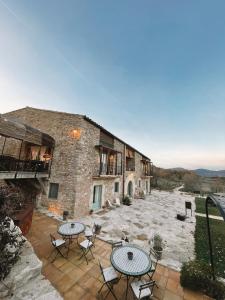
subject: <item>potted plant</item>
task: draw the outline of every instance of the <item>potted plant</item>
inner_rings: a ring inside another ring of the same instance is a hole
[[[69,212],[67,211],[63,211],[63,220],[66,221],[69,214]]]
[[[163,245],[163,241],[161,236],[159,234],[155,234],[153,238],[153,248],[156,253],[159,260],[162,258]]]
[[[124,197],[123,200],[123,204],[129,206],[131,205],[131,200],[129,196],[128,195]]]
[[[101,225],[97,224],[94,224],[94,230],[95,234],[100,234],[101,229]]]

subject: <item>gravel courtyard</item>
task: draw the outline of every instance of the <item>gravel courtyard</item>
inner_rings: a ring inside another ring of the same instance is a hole
[[[153,190],[151,195],[147,196],[145,200],[141,199],[133,200],[132,206],[122,206],[106,212],[89,216],[82,219],[83,222],[87,225],[93,225],[94,222],[103,226],[102,228],[100,236],[103,240],[112,241],[120,240],[123,235],[126,234],[131,242],[138,244],[147,250],[149,249],[149,241],[155,233],[159,233],[162,237],[165,245],[161,262],[163,264],[173,268],[179,270],[182,262],[186,261],[194,257],[194,245],[195,215],[194,217],[195,206],[194,197],[180,192],[177,189],[172,192],[159,191]],[[183,222],[176,219],[176,213],[185,213],[185,201],[192,201],[193,214],[192,218],[189,210],[189,217]]]

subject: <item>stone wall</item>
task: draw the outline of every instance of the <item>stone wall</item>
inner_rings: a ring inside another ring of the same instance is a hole
[[[51,284],[41,273],[42,266],[42,262],[36,256],[30,243],[27,240],[23,247],[23,249],[20,258],[12,268],[9,275],[5,278],[3,282],[0,282],[0,299],[5,300],[39,300],[37,299],[61,300],[63,299],[57,291]]]
[[[74,212],[74,205],[76,197],[76,181],[77,177],[75,173],[80,168],[77,168],[79,161],[78,155],[81,148],[80,141],[84,133],[82,126],[83,116],[64,113],[35,109],[29,107],[6,114],[7,116],[16,117],[21,121],[48,134],[54,138],[56,143],[55,146],[51,170],[50,182],[59,184],[59,191],[57,200],[48,198],[48,191],[46,195],[42,194],[40,198],[41,204],[56,212],[54,213],[62,214],[63,210],[69,210],[72,216]],[[74,129],[81,130],[80,138],[74,138],[71,134]]]

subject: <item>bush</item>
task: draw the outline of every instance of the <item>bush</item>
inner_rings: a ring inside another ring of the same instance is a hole
[[[0,188],[0,281],[4,279],[9,273],[13,265],[15,264],[19,257],[21,252],[22,246],[25,241],[23,237],[20,229],[16,226],[14,224],[12,220],[9,216],[14,214],[13,213],[17,207],[20,207],[20,202],[14,200],[20,200],[18,194],[18,190],[14,188],[5,186]]]
[[[131,204],[131,200],[129,196],[125,196],[123,199],[123,204],[126,205],[130,206]]]
[[[218,300],[223,300],[225,297],[225,286],[221,283],[212,279],[212,274],[211,267],[207,264],[203,262],[199,261],[189,261],[191,262],[184,263],[182,267],[181,272],[180,282],[183,287],[191,289],[200,291]]]
[[[9,273],[13,265],[15,264],[19,257],[21,252],[22,245],[24,244],[25,240],[21,233],[20,229],[16,226],[15,226],[13,222],[10,218],[6,217],[4,220],[0,222],[0,281],[4,279]]]

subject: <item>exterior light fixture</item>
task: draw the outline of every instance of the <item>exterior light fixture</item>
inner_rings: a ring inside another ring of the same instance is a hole
[[[79,140],[81,135],[81,130],[76,128],[76,129],[71,130],[69,134],[69,135],[71,138]]]
[[[208,237],[209,245],[210,259],[213,278],[215,281],[215,274],[213,257],[213,253],[211,236],[209,218],[208,205],[210,201],[214,203],[217,207],[221,214],[225,222],[225,194],[221,195],[210,195],[206,198],[205,207],[206,211],[207,227]]]

